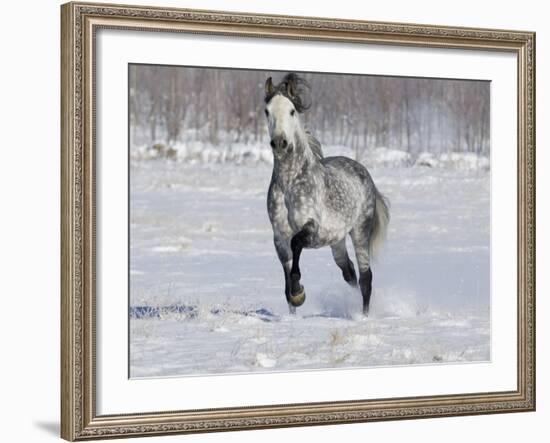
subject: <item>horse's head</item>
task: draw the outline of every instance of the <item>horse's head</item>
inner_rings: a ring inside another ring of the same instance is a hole
[[[265,110],[271,142],[270,143],[275,156],[279,158],[285,157],[293,151],[296,145],[296,137],[304,132],[300,120],[299,115],[305,110],[309,108],[309,104],[306,100],[305,96],[309,90],[309,86],[305,80],[295,74],[291,73],[286,75],[278,85],[274,85],[271,77],[268,78],[265,84]]]

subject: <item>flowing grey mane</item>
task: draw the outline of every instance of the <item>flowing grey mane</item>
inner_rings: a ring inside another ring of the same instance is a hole
[[[278,85],[274,86],[270,81],[271,77],[267,80],[270,82],[271,88],[268,92],[266,89],[265,103],[269,103],[275,95],[280,94],[289,99],[293,104],[298,112],[301,113],[310,108],[311,104],[310,97],[310,85],[306,80],[293,73],[288,73]]]
[[[305,129],[300,115],[311,106],[309,84],[302,78],[292,73],[287,75],[275,86],[270,76],[265,83],[265,109],[274,160],[272,179],[268,190],[267,205],[269,218],[272,225],[274,245],[284,271],[286,298],[291,314],[305,301],[305,290],[301,283],[300,258],[303,249],[330,246],[335,262],[341,270],[345,281],[354,287],[359,286],[363,300],[363,313],[368,314],[372,288],[371,260],[378,246],[384,238],[389,220],[389,205],[385,197],[379,192],[366,168],[361,164],[347,157],[324,157],[320,141],[312,133]],[[358,279],[353,263],[348,256],[346,241],[348,234],[351,238],[356,256],[359,273]],[[303,146],[307,140],[308,149]]]
[[[306,130],[307,137],[309,146],[311,150],[319,160],[323,158],[324,157],[321,144],[317,138],[308,130]]]

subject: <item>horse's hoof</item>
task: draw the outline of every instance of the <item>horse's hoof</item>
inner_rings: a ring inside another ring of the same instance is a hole
[[[303,286],[300,286],[300,288],[298,292],[294,294],[291,294],[289,302],[295,307],[301,306],[305,301],[306,296],[305,295],[305,291]]]

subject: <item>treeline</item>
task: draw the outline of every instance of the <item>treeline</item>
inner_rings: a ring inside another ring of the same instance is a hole
[[[352,147],[359,158],[364,150],[381,146],[415,153],[425,151],[435,152],[460,151],[488,154],[490,141],[490,83],[485,81],[453,80],[334,74],[308,74],[302,74],[310,84],[312,106],[303,116],[309,129],[325,144],[337,144]],[[131,134],[133,144],[149,144],[160,142],[171,145],[181,141],[200,140],[214,145],[231,142],[263,142],[267,137],[263,111],[264,84],[267,77],[271,75],[276,83],[285,73],[276,72],[224,69],[177,67],[145,65],[131,65],[129,79],[129,97]]]

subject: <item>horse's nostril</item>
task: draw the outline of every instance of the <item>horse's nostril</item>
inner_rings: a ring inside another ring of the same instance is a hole
[[[284,138],[280,137],[274,137],[270,142],[271,147],[274,149],[284,149],[288,147],[288,143]]]

